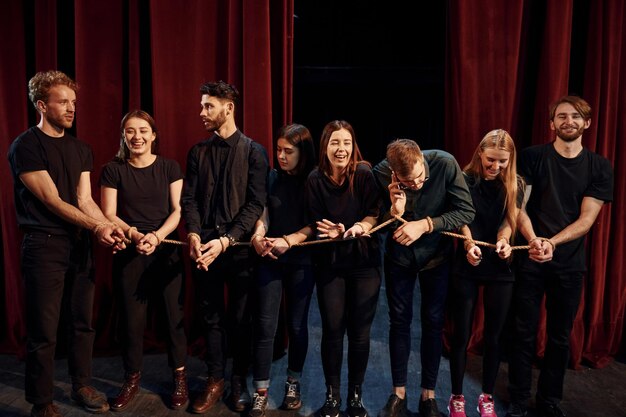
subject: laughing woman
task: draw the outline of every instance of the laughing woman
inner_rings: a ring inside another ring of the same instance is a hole
[[[111,409],[119,412],[129,405],[139,390],[143,352],[143,337],[146,321],[148,302],[163,302],[167,316],[168,344],[168,361],[173,370],[174,387],[170,400],[171,409],[181,409],[188,403],[188,392],[184,365],[186,360],[186,337],[183,325],[182,298],[182,264],[180,248],[172,244],[161,245],[164,238],[176,239],[176,230],[181,216],[180,201],[183,179],[183,173],[178,163],[155,154],[157,134],[154,119],[145,111],[135,110],[122,118],[120,148],[115,159],[104,167],[100,181],[102,210],[109,220],[121,226],[130,242],[129,247],[115,254],[113,262],[113,281],[121,296],[124,330],[123,362],[125,373],[125,381],[118,395],[112,402]]]
[[[352,126],[344,121],[333,121],[326,125],[321,136],[318,168],[312,171],[307,182],[307,197],[312,221],[316,222],[319,238],[338,238],[337,242],[318,245],[314,260],[318,299],[322,322],[321,355],[327,390],[325,403],[320,410],[321,417],[338,417],[341,405],[340,386],[344,333],[348,334],[348,400],[347,413],[349,417],[364,417],[368,414],[361,401],[361,389],[368,361],[370,344],[370,329],[375,314],[381,280],[380,266],[381,262],[377,240],[373,238],[357,238],[369,231],[376,223],[380,208],[381,200],[370,164],[362,160]]]

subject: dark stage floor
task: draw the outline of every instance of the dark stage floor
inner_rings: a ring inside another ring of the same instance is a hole
[[[626,417],[626,364],[615,361],[603,369],[568,370],[565,389],[565,399],[562,404],[569,417]],[[276,361],[273,366],[268,417],[291,417],[312,415],[323,403],[325,389],[321,363],[319,342],[321,333],[319,314],[315,299],[310,312],[310,348],[303,376],[302,392],[304,407],[296,413],[277,410],[282,398],[286,367],[286,356]],[[387,341],[388,315],[383,286],[372,334],[370,361],[363,390],[365,405],[373,417],[384,406],[391,388]],[[142,381],[142,389],[136,400],[123,412],[114,414],[122,416],[149,416],[154,417],[192,415],[186,411],[173,411],[166,408],[163,398],[170,390],[170,372],[165,354],[146,356]],[[12,356],[2,355],[0,359],[0,416],[28,416],[31,406],[25,401],[23,392],[24,364]],[[94,386],[110,397],[117,394],[122,374],[120,357],[94,359]],[[74,417],[90,415],[73,405],[69,397],[70,389],[66,360],[58,360],[57,365],[55,387],[55,400],[65,416]],[[465,382],[466,410],[468,416],[479,416],[475,410],[477,397],[480,393],[481,357],[470,355]],[[413,350],[410,362],[409,407],[416,417],[420,375],[419,358],[419,332],[414,331]],[[450,394],[449,362],[443,357],[437,388],[438,404],[443,415],[447,416],[447,400]],[[495,394],[497,414],[501,417],[505,416],[508,399],[506,388],[507,366],[505,362],[501,368]],[[201,387],[206,368],[198,358],[189,358],[188,365],[191,391],[198,391]],[[206,415],[220,417],[237,417],[221,402]],[[347,385],[345,371],[345,364],[343,382]],[[342,393],[345,402],[345,387]],[[418,322],[413,329],[419,329]]]

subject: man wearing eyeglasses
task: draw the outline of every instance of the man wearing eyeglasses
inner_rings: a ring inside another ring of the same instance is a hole
[[[385,277],[390,319],[389,345],[393,386],[393,391],[387,403],[380,413],[379,417],[407,417],[406,389],[411,339],[410,329],[413,313],[413,297],[416,279],[420,281],[422,334],[420,347],[422,372],[419,411],[421,417],[440,417],[435,396],[435,389],[442,350],[442,338],[445,304],[448,286],[449,259],[451,259],[452,241],[437,232],[451,230],[472,222],[475,212],[469,192],[460,168],[453,156],[441,150],[427,150],[422,152],[417,143],[407,139],[398,139],[388,145],[385,159],[372,170],[390,206],[390,215],[400,215],[406,221],[388,235],[385,250]]]

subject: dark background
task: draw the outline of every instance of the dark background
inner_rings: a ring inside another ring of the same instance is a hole
[[[317,142],[325,124],[334,119],[344,119],[353,125],[359,146],[365,159],[375,164],[384,157],[386,144],[391,140],[400,137],[414,139],[425,149],[443,147],[444,123],[444,99],[446,2],[441,1],[405,4],[387,8],[380,4],[373,6],[368,2],[296,1],[294,24],[294,83],[293,120],[308,127]]]

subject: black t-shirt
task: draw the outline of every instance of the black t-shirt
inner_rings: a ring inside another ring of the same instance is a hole
[[[359,164],[355,172],[353,192],[349,191],[349,184],[347,180],[341,185],[337,185],[317,169],[313,170],[307,179],[307,198],[312,222],[319,221],[325,218],[335,223],[342,223],[347,229],[367,216],[378,217],[381,204],[381,197],[371,169],[366,164]],[[314,246],[315,250],[313,256],[317,265],[324,268],[341,268],[372,267],[379,266],[381,262],[377,237],[362,238],[333,243],[327,243]]]
[[[149,166],[141,168],[135,167],[128,162],[112,161],[104,166],[100,180],[100,186],[117,189],[117,215],[128,224],[136,227],[144,233],[158,229],[171,213],[169,185],[183,178],[182,170],[176,161],[157,156],[156,160]]]
[[[473,239],[491,243],[496,242],[499,229],[505,220],[506,209],[505,204],[506,191],[502,182],[498,180],[485,180],[464,174],[472,199],[473,205],[476,211],[474,219],[469,226]],[[514,281],[514,276],[509,262],[500,258],[493,248],[481,246],[482,260],[478,266],[473,266],[467,261],[466,254],[463,244],[459,241],[454,272],[464,277],[486,281]],[[517,206],[520,207],[523,200],[522,182],[518,181],[518,190]]]
[[[278,237],[295,232],[310,224],[305,193],[306,177],[286,174],[275,169],[268,174],[268,203],[269,229],[266,235],[270,237]],[[310,249],[305,247],[294,247],[278,258],[278,262],[293,264],[311,265]],[[315,225],[311,226],[315,229]]]
[[[582,199],[587,196],[607,202],[612,201],[613,189],[613,175],[610,163],[607,159],[584,148],[575,158],[566,158],[557,153],[552,142],[527,148],[521,152],[519,160],[519,172],[532,187],[526,210],[531,221],[536,235],[540,237],[551,238],[580,217]],[[585,272],[584,237],[559,245],[556,249],[552,260],[546,266],[556,271],[563,272]],[[541,265],[524,257],[521,263],[522,270],[539,272]]]
[[[52,212],[33,194],[26,187],[18,177],[22,174],[35,171],[47,171],[55,185],[62,200],[67,203],[77,207],[77,189],[81,174],[92,170],[93,160],[91,149],[89,145],[66,133],[63,137],[58,138],[49,136],[37,127],[32,127],[15,139],[9,149],[8,156],[14,181],[14,191],[18,225],[23,228],[43,231],[47,233],[61,235],[73,234],[78,230],[76,226],[64,220]]]

